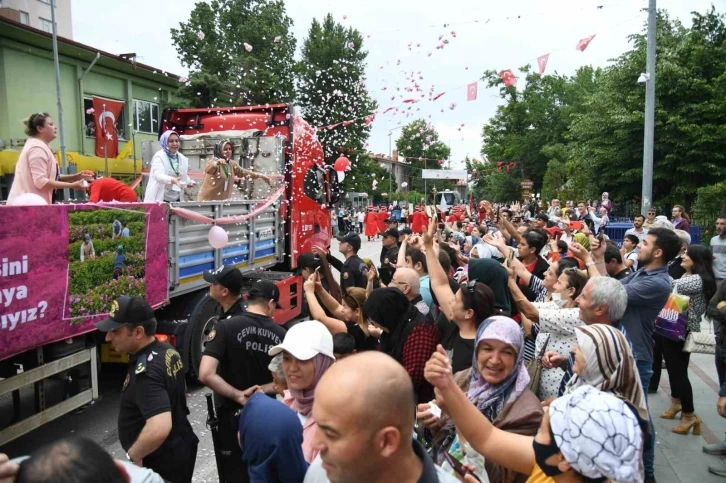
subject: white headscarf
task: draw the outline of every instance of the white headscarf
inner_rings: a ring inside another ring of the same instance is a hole
[[[556,399],[550,406],[550,427],[556,443],[564,457],[573,469],[580,474],[593,479],[604,477],[619,483],[631,483],[642,482],[644,469],[642,463],[643,433],[633,410],[622,400],[608,393],[602,392],[591,386],[583,386],[569,394]]]

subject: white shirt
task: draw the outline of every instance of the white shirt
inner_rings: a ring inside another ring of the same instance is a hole
[[[188,176],[188,159],[182,154],[177,152],[178,160],[178,173],[174,170],[168,157],[164,150],[157,151],[152,159],[151,168],[148,183],[145,190],[144,202],[162,202],[178,190],[178,194],[179,201],[184,201],[184,192],[183,188],[171,184],[171,179],[176,178],[181,182],[189,184],[194,184]]]
[[[641,227],[641,231],[639,232],[634,228],[633,228],[626,230],[625,235],[633,235],[635,236],[642,242],[649,230]]]

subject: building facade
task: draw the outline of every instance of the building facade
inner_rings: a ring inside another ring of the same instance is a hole
[[[72,23],[71,0],[4,0],[0,0],[0,15],[8,18],[24,25],[29,26],[48,33],[52,33],[52,24],[51,1],[55,2],[55,11],[57,31],[57,35],[69,39],[73,39]]]
[[[103,173],[106,160],[95,156],[95,128],[93,114],[88,112],[92,105],[92,97],[97,96],[124,102],[124,107],[116,127],[119,137],[119,153],[133,139],[133,147],[127,159],[114,159],[109,161],[109,175],[131,175],[140,172],[141,143],[157,139],[163,104],[177,101],[173,97],[179,86],[179,78],[155,68],[59,37],[58,42],[63,119],[67,160],[79,168]],[[32,113],[47,112],[58,122],[56,87],[51,35],[38,29],[21,24],[5,17],[0,17],[0,200],[6,199],[17,159],[26,138],[23,122]],[[60,138],[50,144],[55,153],[60,150]],[[98,53],[98,60],[90,69]]]
[[[369,153],[370,159],[379,163],[381,167],[389,171],[390,175],[398,188],[398,191],[404,192],[407,190],[400,186],[405,182],[409,187],[410,183],[410,165],[407,163],[399,159],[398,152],[397,150],[393,150],[391,157],[381,154],[375,154]],[[386,180],[380,180],[382,188],[386,186]],[[394,187],[393,192],[397,191]]]

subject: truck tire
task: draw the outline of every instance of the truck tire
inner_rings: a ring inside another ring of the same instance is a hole
[[[189,358],[189,369],[188,373],[194,380],[199,381],[199,369],[204,349],[208,340],[209,333],[213,330],[217,320],[217,309],[219,304],[206,293],[198,303],[194,309],[189,319],[190,329],[190,334],[188,350]]]

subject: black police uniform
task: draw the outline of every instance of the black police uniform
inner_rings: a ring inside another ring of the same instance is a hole
[[[367,266],[360,257],[354,255],[342,262],[328,253],[327,258],[329,263],[335,268],[340,271],[340,285],[344,294],[348,288],[356,287],[367,288]]]
[[[217,316],[219,320],[228,319],[232,317],[246,314],[246,311],[243,306],[244,301],[242,299],[238,299],[226,312],[220,304],[217,310]]]
[[[247,312],[243,315],[218,321],[214,329],[209,335],[204,355],[213,357],[219,361],[217,372],[227,383],[239,390],[244,390],[256,385],[262,385],[273,381],[268,366],[272,358],[267,352],[274,346],[282,343],[286,330],[267,316]],[[238,421],[236,414],[242,408],[237,402],[215,394],[215,405],[219,422],[219,442],[222,466],[221,470],[227,483],[249,481],[247,466],[242,459],[242,453],[237,439]]]
[[[130,357],[127,375],[123,384],[118,422],[119,439],[123,449],[128,452],[142,431],[148,419],[166,412],[171,412],[172,428],[168,437],[157,450],[143,458],[143,466],[152,469],[167,481],[174,483],[191,483],[197,454],[198,440],[187,418],[189,412],[186,401],[185,373],[182,360],[178,352],[170,344],[154,341]]]
[[[399,250],[398,245],[388,249],[383,246],[380,257],[380,264],[379,275],[381,282],[387,286],[391,281],[396,269],[389,264],[396,264],[398,261],[392,258],[392,254],[397,254]]]

